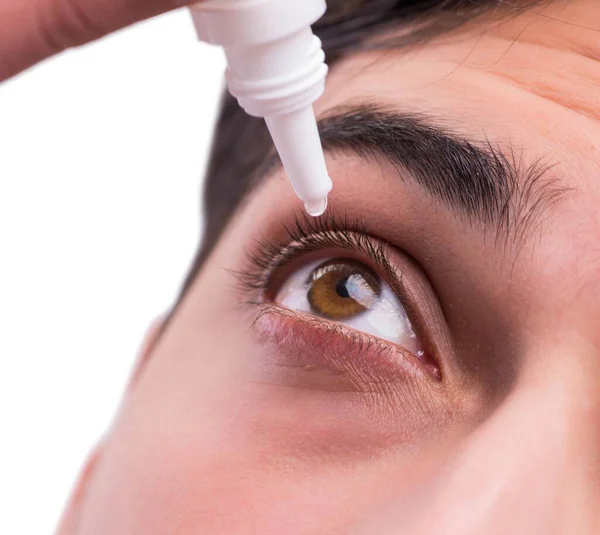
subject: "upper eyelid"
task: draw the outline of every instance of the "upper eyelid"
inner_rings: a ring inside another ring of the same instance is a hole
[[[371,235],[364,221],[360,218],[351,218],[346,214],[340,215],[331,208],[326,215],[318,218],[310,218],[304,214],[297,216],[292,226],[283,225],[286,234],[286,238],[277,243],[264,239],[259,242],[259,252],[267,254],[263,257],[276,258],[285,261],[285,252],[293,252],[311,249],[330,247],[358,250],[363,252],[369,257],[384,261],[380,246],[374,246],[372,239],[377,241],[379,245],[387,242]],[[389,265],[381,266],[387,269]]]
[[[240,289],[249,288],[256,291],[264,290],[268,284],[273,273],[302,255],[330,248],[342,249],[352,252],[358,252],[367,257],[374,268],[388,280],[401,301],[405,296],[402,290],[402,281],[396,269],[391,265],[385,250],[386,247],[393,247],[385,241],[370,234],[365,223],[359,218],[351,218],[346,215],[341,216],[331,209],[326,216],[317,219],[309,218],[303,214],[295,219],[293,226],[283,225],[286,238],[282,240],[271,240],[264,237],[257,241],[254,248],[246,251],[246,264],[243,269],[234,271]]]

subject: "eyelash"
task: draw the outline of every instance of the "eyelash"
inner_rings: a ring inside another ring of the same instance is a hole
[[[254,295],[247,301],[251,304],[263,304],[271,285],[274,274],[292,262],[310,253],[319,252],[326,249],[339,249],[365,256],[374,264],[375,269],[381,273],[404,307],[408,315],[412,315],[411,300],[407,297],[401,276],[392,266],[386,250],[390,245],[384,240],[375,238],[370,234],[364,221],[358,217],[350,217],[346,214],[341,215],[331,210],[325,215],[319,218],[310,218],[304,215],[297,215],[294,220],[292,226],[283,225],[287,238],[278,242],[263,238],[258,241],[255,249],[247,251],[246,267],[238,271],[234,271],[241,290],[248,294],[248,290]]]

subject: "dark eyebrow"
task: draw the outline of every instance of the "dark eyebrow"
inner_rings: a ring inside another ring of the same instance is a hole
[[[506,154],[488,142],[477,144],[435,125],[432,119],[425,115],[408,114],[371,106],[334,109],[318,123],[324,149],[328,151],[349,150],[363,157],[376,156],[383,157],[398,168],[400,177],[410,176],[428,193],[458,215],[486,228],[493,225],[496,230],[496,239],[502,236],[520,245],[546,210],[561,198],[567,190],[556,179],[546,176],[550,166],[538,160],[527,167],[511,148]]]

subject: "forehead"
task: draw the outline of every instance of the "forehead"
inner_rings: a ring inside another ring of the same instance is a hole
[[[413,48],[393,48],[350,56],[334,67],[328,79],[326,93],[318,103],[317,112],[322,115],[336,106],[359,102],[375,102],[411,112],[426,112],[442,126],[475,140],[487,141],[523,154],[526,159],[545,159],[567,182],[574,180],[579,189],[596,188],[596,177],[600,176],[600,31],[600,11],[595,0],[560,2],[523,13],[516,17],[501,19],[492,12],[485,18],[456,33]]]

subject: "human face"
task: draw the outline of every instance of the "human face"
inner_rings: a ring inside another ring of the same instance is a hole
[[[333,70],[318,106],[333,184],[330,215],[315,221],[305,220],[281,170],[263,180],[234,218],[161,337],[125,401],[100,451],[71,529],[81,535],[177,533],[346,534],[411,534],[598,533],[600,454],[600,180],[600,41],[596,32],[581,27],[600,28],[600,11],[595,0],[559,3],[502,23],[480,23],[417,49],[365,53],[347,58]]]

